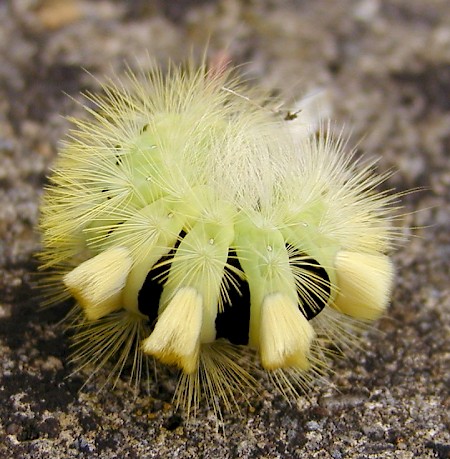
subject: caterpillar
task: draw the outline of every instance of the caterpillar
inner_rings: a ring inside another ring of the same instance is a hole
[[[110,380],[117,379],[131,360],[131,379],[137,387],[152,358],[181,370],[174,400],[190,413],[204,397],[217,411],[239,407],[234,394],[245,394],[259,385],[254,371],[264,371],[287,400],[295,400],[326,374],[331,347],[342,349],[354,345],[363,326],[383,315],[389,302],[395,272],[389,255],[401,235],[394,225],[397,194],[378,190],[388,175],[375,173],[375,162],[358,161],[341,134],[334,135],[325,122],[318,131],[302,110],[282,114],[267,93],[245,83],[232,68],[210,69],[191,60],[186,65],[135,73],[129,70],[123,78],[107,80],[101,94],[85,93],[87,118],[71,119],[73,126],[62,146],[44,192],[39,227],[43,239],[39,257],[49,303],[58,303],[72,296],[76,303],[70,317],[74,335],[73,360],[79,369],[91,367],[91,376],[110,364]]]

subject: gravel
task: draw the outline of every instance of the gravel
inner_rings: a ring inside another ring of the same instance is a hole
[[[450,458],[449,412],[450,248],[450,8],[447,0],[286,0],[158,1],[14,0],[0,3],[0,386],[0,458],[291,458]],[[242,414],[224,413],[223,426],[218,429],[213,413],[203,406],[189,422],[170,402],[175,380],[171,370],[162,371],[158,380],[151,383],[152,394],[134,395],[125,378],[112,390],[98,392],[106,373],[83,387],[84,375],[73,375],[68,358],[70,341],[60,322],[69,306],[42,310],[33,285],[36,267],[33,255],[39,247],[39,236],[34,229],[38,218],[38,205],[47,174],[69,124],[65,116],[80,116],[80,90],[97,90],[106,77],[123,71],[127,61],[132,68],[152,57],[158,62],[180,61],[190,54],[201,55],[208,40],[211,55],[226,48],[236,64],[245,63],[242,72],[260,85],[277,88],[288,102],[320,87],[327,92],[337,124],[351,126],[351,142],[367,154],[380,156],[379,170],[396,170],[385,186],[402,191],[417,189],[403,197],[404,213],[401,223],[408,240],[394,255],[398,273],[391,310],[366,337],[367,344],[346,359],[333,362],[332,388],[323,385],[291,407],[271,389],[252,397],[252,408],[244,408]]]

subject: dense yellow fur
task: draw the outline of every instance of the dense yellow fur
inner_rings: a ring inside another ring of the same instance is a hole
[[[81,367],[93,364],[95,373],[115,357],[114,378],[121,372],[128,357],[133,359],[132,377],[138,385],[148,355],[182,369],[176,400],[190,411],[204,394],[219,414],[219,402],[232,409],[234,392],[246,393],[257,384],[246,352],[222,339],[215,341],[215,319],[222,312],[230,291],[247,281],[251,295],[249,343],[276,385],[289,400],[310,389],[315,379],[322,379],[328,363],[328,344],[344,349],[356,342],[361,322],[381,316],[388,304],[393,272],[388,255],[400,233],[393,227],[395,196],[376,190],[386,177],[374,174],[374,164],[357,162],[341,136],[333,137],[326,122],[318,132],[304,124],[308,116],[287,121],[266,95],[243,84],[230,71],[212,72],[191,62],[184,67],[128,74],[122,79],[104,84],[102,95],[88,95],[87,120],[72,119],[74,125],[55,164],[41,207],[42,267],[48,274],[47,285],[54,302],[73,294],[82,310],[76,325],[74,361]],[[158,314],[157,323],[149,323],[139,307],[138,294],[149,272],[160,267],[163,271],[156,280],[163,286],[162,296],[154,299]],[[230,253],[239,261],[239,268],[229,262]],[[307,319],[308,311],[318,316]]]

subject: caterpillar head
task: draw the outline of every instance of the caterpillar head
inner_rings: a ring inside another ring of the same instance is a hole
[[[265,97],[247,88],[227,71],[210,75],[204,66],[179,69],[172,67],[165,76],[158,69],[139,78],[130,75],[124,84],[107,84],[104,96],[89,96],[99,109],[91,112],[94,120],[74,120],[76,126],[59,157],[42,205],[43,266],[53,271],[53,279],[63,292],[73,295],[82,314],[76,358],[83,364],[96,361],[100,368],[116,350],[119,355],[119,372],[131,352],[140,370],[144,356],[152,356],[183,371],[178,397],[190,406],[192,396],[197,400],[198,382],[217,389],[226,404],[233,385],[253,384],[253,379],[236,361],[236,346],[247,346],[257,351],[262,367],[273,374],[283,393],[290,392],[293,383],[308,380],[308,370],[320,368],[323,344],[337,338],[336,323],[344,330],[347,318],[368,321],[381,316],[388,305],[394,269],[387,254],[397,235],[391,225],[393,197],[374,190],[384,178],[373,174],[372,165],[358,168],[339,137],[334,140],[329,132],[292,129],[288,119],[265,107]]]

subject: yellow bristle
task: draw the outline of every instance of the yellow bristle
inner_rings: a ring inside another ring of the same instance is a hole
[[[142,346],[142,350],[146,353],[154,356],[164,363],[176,365],[181,368],[184,372],[190,374],[196,371],[198,367],[198,357],[200,346],[200,335],[202,323],[202,309],[203,303],[201,295],[193,288],[181,288],[174,296],[162,313],[159,317],[154,330],[150,336],[143,341]]]
[[[336,257],[335,264],[339,292],[334,302],[334,307],[340,311],[353,317],[360,319],[374,320],[380,317],[386,309],[389,301],[393,281],[394,271],[393,265],[388,256],[380,254],[375,255],[345,251],[339,251]]]
[[[279,293],[269,294],[264,300],[261,310],[260,341],[260,353],[262,364],[266,370],[275,370],[281,368],[295,367],[305,369],[309,368],[308,356],[310,352],[310,347],[315,335],[314,329],[300,311],[295,302],[290,299],[287,295]]]
[[[185,66],[168,65],[167,73],[157,66],[105,82],[100,95],[86,94],[87,119],[76,119],[52,172],[41,207],[42,250],[39,256],[47,277],[43,284],[53,304],[71,293],[79,303],[72,314],[76,347],[74,360],[80,369],[93,365],[92,375],[107,367],[108,360],[116,361],[111,373],[116,377],[130,365],[136,388],[152,356],[166,364],[176,365],[183,371],[175,398],[190,414],[204,396],[220,417],[220,409],[236,406],[257,383],[252,377],[254,351],[259,352],[263,367],[287,401],[310,391],[315,380],[321,381],[331,353],[357,345],[361,328],[386,310],[394,271],[386,255],[402,237],[402,231],[394,226],[399,195],[377,190],[390,173],[375,175],[373,162],[360,161],[331,123],[321,123],[317,97],[307,98],[284,114],[269,91],[250,88],[230,69],[209,70],[204,61],[198,68],[191,59]]]
[[[105,316],[108,314],[121,308],[121,300],[122,290],[125,284],[129,272],[132,266],[132,260],[127,249],[122,247],[111,248],[84,262],[64,276],[63,281],[65,285],[81,306],[88,320],[96,320]]]

